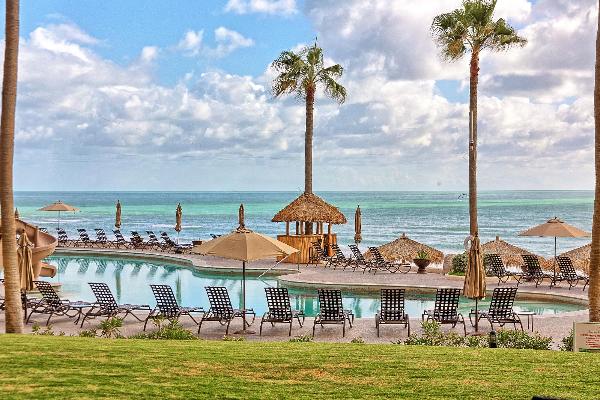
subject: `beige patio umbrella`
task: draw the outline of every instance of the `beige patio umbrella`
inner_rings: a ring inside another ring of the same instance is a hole
[[[34,290],[34,278],[31,243],[28,238],[26,233],[22,232],[18,240],[17,257],[19,269],[21,290],[25,291]]]
[[[354,240],[357,244],[361,242],[362,240],[361,232],[362,230],[362,216],[360,208],[358,205],[355,214],[355,233]]]
[[[121,219],[121,215],[122,211],[121,208],[121,204],[119,200],[118,200],[116,204],[115,224],[116,229],[120,229],[122,223]]]
[[[544,223],[519,233],[519,236],[529,236],[550,237],[554,237],[554,253],[555,259],[557,254],[557,237],[569,237],[573,238],[582,237],[590,237],[589,233],[568,224],[556,217],[555,217]],[[556,262],[554,262],[554,277],[556,277]]]
[[[20,215],[18,210],[19,209],[15,208],[15,215],[14,213],[15,219],[20,219]]]
[[[246,295],[246,263],[252,261],[263,259],[281,257],[286,257],[298,251],[298,250],[286,244],[267,236],[252,231],[240,225],[234,232],[203,243],[193,248],[192,252],[204,255],[208,255],[242,261],[242,310],[246,309],[245,301]],[[235,333],[246,334],[251,334],[256,333],[246,329],[247,324],[245,312],[243,312],[243,329]],[[243,225],[243,207],[240,207],[240,224]]]
[[[176,210],[176,223],[174,228],[177,233],[177,244],[179,239],[179,234],[182,229],[182,208],[180,203],[178,203]]]
[[[484,298],[486,294],[485,270],[483,264],[483,259],[480,240],[476,232],[474,237],[471,238],[468,254],[468,258],[463,289],[464,296],[475,300],[475,332],[478,332],[478,301]]]
[[[244,207],[241,203],[238,212],[238,222],[239,228],[244,228],[245,226],[245,220],[244,222],[245,217],[244,212]]]
[[[77,208],[62,202],[60,200],[56,202],[46,206],[38,210],[39,211],[59,212],[58,213],[58,226],[56,227],[60,228],[60,213],[65,211],[70,212],[75,212],[79,210],[78,208]]]

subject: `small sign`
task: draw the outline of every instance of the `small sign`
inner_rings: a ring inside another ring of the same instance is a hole
[[[600,323],[580,322],[574,322],[574,334],[573,351],[578,352],[600,352]]]

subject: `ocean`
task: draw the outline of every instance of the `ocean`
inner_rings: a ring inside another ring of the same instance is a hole
[[[80,209],[77,213],[61,213],[61,227],[65,228],[71,238],[77,237],[77,228],[86,228],[92,233],[94,228],[104,228],[112,237],[116,201],[120,200],[122,207],[122,233],[136,230],[145,234],[145,230],[166,231],[174,238],[178,236],[174,230],[176,205],[181,202],[183,210],[183,229],[179,235],[180,241],[188,242],[194,239],[209,239],[210,235],[227,233],[236,227],[239,203],[244,203],[247,228],[273,236],[285,233],[285,224],[271,222],[271,217],[301,193],[294,192],[16,192],[15,202],[22,219],[53,231],[57,223],[57,214],[36,210],[59,199]],[[353,243],[354,229],[354,214],[357,204],[362,208],[362,248],[386,243],[405,233],[411,238],[447,252],[462,251],[464,238],[468,233],[468,200],[458,192],[319,192],[317,194],[336,206],[347,216],[348,224],[334,225],[333,231],[338,234],[338,243],[345,245]],[[554,243],[553,238],[517,237],[519,232],[557,216],[564,221],[588,231],[592,229],[593,191],[490,191],[479,193],[479,223],[482,242],[493,240],[496,236],[541,255],[553,255]],[[589,239],[558,238],[558,251],[562,252],[588,243]]]

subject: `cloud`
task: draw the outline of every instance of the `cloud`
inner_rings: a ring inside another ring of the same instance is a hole
[[[225,12],[233,12],[239,14],[257,13],[272,14],[291,15],[297,13],[296,0],[229,0],[225,7]]]
[[[178,44],[177,49],[181,51],[185,54],[189,56],[195,56],[199,54],[202,47],[203,35],[203,30],[196,31],[188,30]]]
[[[200,56],[214,58],[221,58],[226,56],[238,49],[250,47],[254,45],[254,40],[245,37],[240,33],[222,26],[214,29],[214,36],[215,46],[211,47],[205,44],[203,40],[203,30],[198,31],[188,30],[175,48],[180,51],[185,55],[191,57]]]

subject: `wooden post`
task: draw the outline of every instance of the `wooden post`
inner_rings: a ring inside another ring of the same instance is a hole
[[[299,235],[299,223],[297,220],[295,224],[296,225],[295,234],[298,235]]]
[[[328,223],[328,235],[332,235],[331,234],[332,223],[330,223],[332,222]]]
[[[286,221],[286,236],[289,236],[289,221]]]

